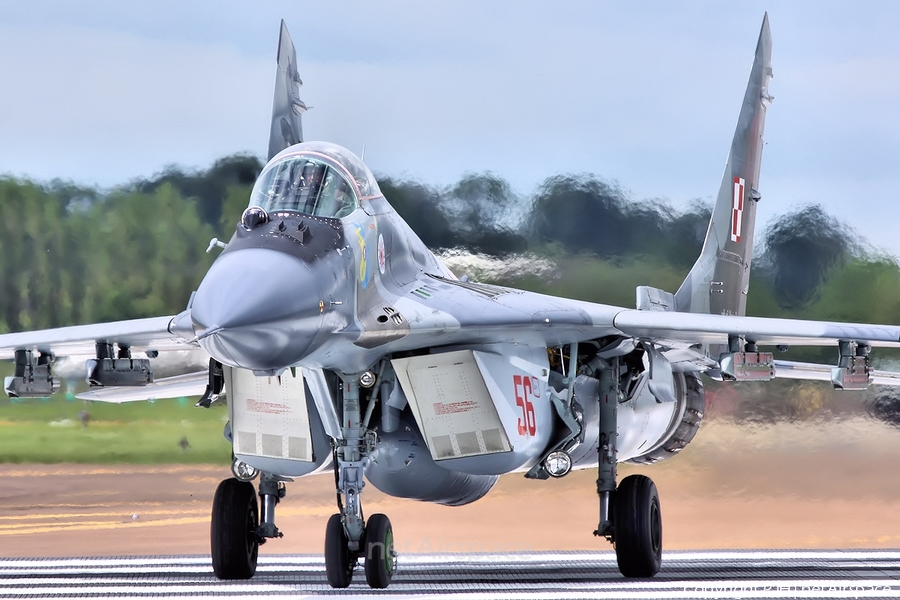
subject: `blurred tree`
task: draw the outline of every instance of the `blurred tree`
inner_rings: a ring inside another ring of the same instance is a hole
[[[206,244],[214,234],[213,227],[201,221],[195,202],[183,198],[172,185],[164,184],[151,193],[121,191],[113,194],[106,202],[96,205],[92,211],[95,223],[90,247],[96,255],[88,276],[88,288],[94,315],[91,320],[106,320],[166,314],[181,311],[215,256],[205,253]]]
[[[654,257],[687,269],[698,256],[709,220],[710,208],[702,203],[696,203],[686,212],[676,212],[661,200],[637,202],[631,201],[620,187],[590,175],[559,175],[549,178],[540,186],[531,208],[529,219],[530,229],[538,242],[556,243],[569,252],[592,252],[603,258],[614,258],[643,256]]]
[[[105,192],[58,181],[45,184],[0,177],[0,332],[176,313],[182,309],[217,254],[203,252],[212,236],[228,240],[247,203],[260,162],[252,156],[225,157],[205,171],[189,173],[173,168],[157,178]],[[621,188],[592,176],[561,175],[547,179],[531,198],[516,195],[505,180],[488,173],[464,176],[456,185],[439,188],[413,181],[382,178],[379,183],[386,197],[426,244],[436,250],[456,248],[499,256],[527,249],[550,259],[553,269],[544,277],[526,269],[493,282],[584,300],[631,306],[635,285],[650,285],[674,291],[699,252],[709,216],[709,206],[698,202],[681,213],[660,201],[630,202]],[[792,213],[771,224],[763,238],[765,248],[752,275],[749,313],[764,316],[792,316],[836,320],[900,323],[900,270],[894,258],[864,253],[852,231],[815,206]]]
[[[417,234],[427,246],[435,250],[450,248],[456,246],[456,237],[450,226],[450,222],[442,207],[440,191],[415,181],[399,181],[385,177],[378,180],[381,191],[398,213]]]
[[[783,308],[790,309],[804,308],[812,301],[818,288],[828,277],[831,270],[861,252],[860,247],[854,231],[826,213],[820,205],[811,205],[783,216],[768,226],[763,239],[765,249],[759,266],[771,277],[776,297]]]
[[[195,199],[201,219],[214,227],[218,227],[223,217],[222,210],[228,188],[235,185],[252,187],[262,169],[263,164],[258,157],[247,154],[235,154],[218,159],[208,170],[187,171],[177,166],[169,166],[163,172],[152,179],[136,181],[134,188],[139,192],[149,193],[167,184],[173,186],[183,197]]]
[[[508,183],[490,173],[466,175],[443,196],[443,207],[449,215],[458,244],[473,252],[499,256],[523,251],[528,247],[527,239],[512,228],[516,210],[521,206],[521,201],[512,191]]]

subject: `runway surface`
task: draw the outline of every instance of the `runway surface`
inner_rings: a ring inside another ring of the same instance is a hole
[[[566,599],[583,598],[815,598],[846,597],[855,598],[900,597],[900,551],[689,551],[665,553],[661,574],[650,580],[624,580],[617,570],[612,552],[573,552],[498,554],[422,554],[401,556],[393,582],[388,590],[369,590],[359,566],[349,590],[331,590],[325,581],[323,558],[309,555],[263,555],[256,576],[250,581],[219,582],[212,573],[208,556],[38,559],[0,559],[0,598],[149,598],[213,597],[234,599],[273,596],[301,598],[331,595],[354,597],[408,598],[414,596],[461,599],[528,598]]]

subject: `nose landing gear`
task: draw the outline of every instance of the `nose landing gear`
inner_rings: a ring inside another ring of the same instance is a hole
[[[388,517],[382,514],[373,514],[367,521],[363,517],[359,495],[365,484],[362,475],[370,453],[374,449],[376,440],[372,431],[364,432],[366,428],[360,417],[359,392],[359,379],[355,376],[342,377],[342,439],[335,440],[334,462],[339,512],[330,518],[326,527],[325,550],[326,573],[329,584],[334,588],[346,588],[350,584],[354,569],[360,556],[364,556],[366,580],[370,587],[384,589],[390,584],[394,570],[396,554],[394,550],[392,526]]]

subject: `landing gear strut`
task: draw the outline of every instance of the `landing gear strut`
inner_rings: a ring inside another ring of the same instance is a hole
[[[613,358],[608,362],[603,360],[598,371],[600,386],[600,420],[599,461],[597,486],[600,503],[600,521],[595,535],[604,537],[614,544],[620,572],[627,577],[651,577],[657,574],[661,565],[662,535],[662,523],[659,497],[655,484],[648,477],[641,475],[630,475],[616,487],[617,471],[617,410],[620,396],[619,385],[619,358]]]
[[[361,379],[357,376],[343,376],[341,400],[342,406],[342,439],[334,441],[334,463],[339,513],[329,519],[326,530],[325,545],[326,574],[329,585],[334,588],[345,588],[349,586],[359,557],[364,556],[366,581],[372,588],[386,588],[392,579],[395,556],[392,527],[389,518],[382,514],[374,514],[366,521],[363,516],[359,495],[365,484],[363,474],[370,452],[375,449],[376,437],[361,420],[359,385]]]

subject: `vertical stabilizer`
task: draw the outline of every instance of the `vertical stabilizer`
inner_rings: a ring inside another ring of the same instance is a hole
[[[298,75],[295,49],[284,21],[282,20],[278,47],[276,76],[268,152],[268,161],[285,148],[303,141],[301,115],[307,108],[298,95],[298,89],[302,82]]]
[[[768,92],[768,84],[772,76],[771,61],[771,37],[767,15],[764,17],[749,81],[722,181],[700,257],[675,295],[677,310],[683,312],[740,315],[745,315],[757,203],[760,198],[758,189],[766,109],[772,99]]]

